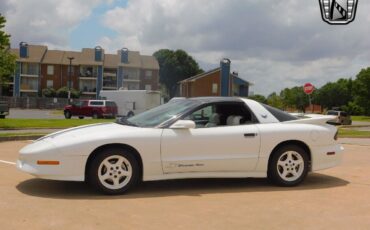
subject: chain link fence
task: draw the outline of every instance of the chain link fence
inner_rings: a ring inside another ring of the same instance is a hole
[[[68,103],[68,99],[66,98],[53,98],[33,97],[7,97],[1,96],[0,100],[6,100],[11,108],[32,109],[63,109],[65,105],[69,104]]]

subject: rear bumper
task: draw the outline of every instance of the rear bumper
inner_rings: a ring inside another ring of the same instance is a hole
[[[311,153],[312,159],[311,166],[311,170],[314,171],[330,168],[339,165],[342,161],[344,148],[339,144],[333,144],[335,145],[324,146],[320,146],[313,149],[312,150],[312,155]]]

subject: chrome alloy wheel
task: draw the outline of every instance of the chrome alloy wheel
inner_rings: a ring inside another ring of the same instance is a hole
[[[124,157],[120,155],[113,155],[104,159],[99,166],[98,171],[98,176],[99,180],[104,187],[111,189],[120,189],[124,187],[124,186],[128,184],[132,176],[132,167],[129,161]]]
[[[277,171],[279,175],[283,180],[288,181],[294,181],[298,179],[303,174],[304,170],[304,160],[302,156],[297,152],[293,151],[287,151],[280,156],[277,162]]]

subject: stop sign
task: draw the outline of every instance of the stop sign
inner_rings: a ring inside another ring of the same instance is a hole
[[[303,89],[305,93],[309,95],[310,93],[311,95],[314,90],[314,86],[310,83],[306,83],[305,85],[304,83]]]

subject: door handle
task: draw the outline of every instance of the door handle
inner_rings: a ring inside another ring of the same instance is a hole
[[[257,135],[257,133],[246,133],[245,132],[244,137],[249,138],[258,136]]]

